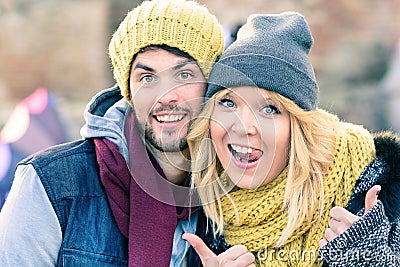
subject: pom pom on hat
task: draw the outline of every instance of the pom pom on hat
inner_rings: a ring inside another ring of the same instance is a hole
[[[305,18],[297,12],[286,12],[279,14],[268,15],[254,14],[249,17],[246,24],[239,30],[237,39],[225,52],[213,67],[210,76],[206,97],[210,97],[222,89],[240,86],[254,86],[277,92],[293,101],[305,110],[315,110],[318,102],[318,87],[313,68],[308,56],[313,43],[313,38]]]
[[[128,13],[114,34],[109,45],[109,55],[112,61],[114,77],[120,87],[122,95],[130,102],[131,98],[128,84],[132,59],[137,52],[141,49],[150,45],[166,45],[177,48],[187,53],[197,61],[207,79],[213,62],[220,56],[224,48],[224,35],[222,27],[214,15],[209,12],[206,7],[200,5],[194,1],[174,0],[153,0],[151,1],[145,1],[140,5]]]

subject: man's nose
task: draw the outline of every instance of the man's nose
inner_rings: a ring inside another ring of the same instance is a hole
[[[158,102],[163,105],[167,105],[178,102],[179,98],[179,88],[178,88],[171,85],[169,86],[165,86],[167,87],[163,89],[161,94],[158,99]]]

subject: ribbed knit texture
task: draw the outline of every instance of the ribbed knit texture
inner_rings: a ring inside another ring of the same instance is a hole
[[[375,155],[373,139],[369,132],[360,126],[340,122],[337,128],[336,150],[334,161],[324,178],[324,188],[325,196],[322,216],[319,221],[319,212],[315,212],[311,222],[304,222],[302,226],[295,231],[282,247],[276,249],[274,245],[279,238],[287,223],[287,214],[282,212],[287,172],[285,171],[269,184],[254,190],[240,189],[229,194],[237,206],[240,221],[236,221],[235,213],[230,200],[226,197],[222,198],[222,206],[225,223],[224,234],[227,243],[231,245],[242,244],[257,256],[258,251],[267,252],[259,254],[260,258],[266,260],[257,260],[257,266],[322,266],[322,261],[318,260],[318,243],[323,237],[330,218],[329,212],[333,206],[345,206],[349,199],[356,180]],[[285,254],[278,254],[279,250],[283,250]],[[278,260],[285,257],[289,260],[287,261]]]
[[[292,100],[302,108],[306,110],[315,110],[318,102],[318,87],[313,68],[309,59],[308,55],[313,43],[313,38],[306,20],[301,14],[294,12],[286,12],[279,14],[266,15],[256,14],[249,16],[246,23],[238,32],[237,40],[229,46],[211,71],[206,97],[210,97],[218,91],[224,88],[243,86],[255,86],[276,92]]]
[[[212,63],[220,56],[224,48],[224,39],[223,30],[216,17],[208,12],[207,8],[192,1],[174,0],[155,0],[151,1],[145,1],[139,6],[129,12],[114,34],[109,45],[109,55],[113,64],[114,77],[121,89],[122,94],[130,101],[128,80],[130,75],[131,62],[134,55],[141,49],[150,45],[166,45],[177,48],[187,53],[197,61],[205,77],[208,78]]]

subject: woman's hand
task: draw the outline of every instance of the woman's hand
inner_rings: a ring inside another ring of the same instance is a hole
[[[255,267],[254,261],[255,259],[254,255],[248,251],[244,245],[236,245],[230,248],[226,251],[218,255],[214,254],[205,244],[202,239],[195,235],[186,233],[181,237],[189,242],[193,247],[199,256],[204,267],[220,267],[224,266],[235,267]]]
[[[353,224],[358,221],[361,217],[357,216],[353,214],[347,210],[341,207],[335,207],[330,210],[331,219],[329,222],[329,228],[326,229],[324,239],[319,241],[319,246],[320,248],[324,246],[329,242],[344,232]],[[378,199],[378,194],[381,188],[380,185],[375,185],[367,192],[365,200],[365,214],[377,203]]]

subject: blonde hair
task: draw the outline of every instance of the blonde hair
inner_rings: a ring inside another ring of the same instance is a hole
[[[275,246],[280,246],[306,221],[311,221],[315,211],[321,213],[323,209],[324,190],[323,183],[324,175],[327,171],[334,158],[336,140],[334,132],[334,125],[338,122],[338,118],[320,109],[313,111],[305,111],[289,99],[277,93],[268,91],[271,99],[288,109],[291,125],[291,134],[288,166],[287,185],[285,189],[284,202],[282,206],[282,211],[287,213],[288,219],[287,225]],[[226,195],[231,202],[236,207],[219,177],[224,171],[218,158],[214,158],[215,152],[210,137],[209,127],[211,115],[215,105],[215,98],[227,93],[228,88],[217,93],[207,101],[200,115],[193,124],[188,137],[188,141],[192,162],[192,184],[197,190],[207,217],[212,220],[214,235],[223,233],[224,223],[220,197]]]

